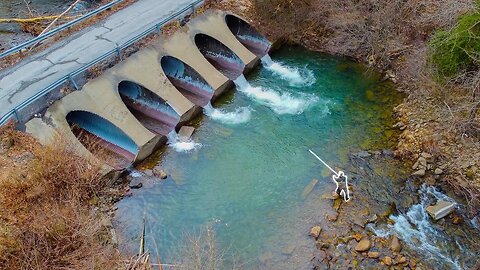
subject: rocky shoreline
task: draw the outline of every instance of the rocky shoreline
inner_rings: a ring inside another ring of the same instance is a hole
[[[425,194],[419,195],[418,191],[427,189],[419,175],[409,175],[410,169],[394,158],[389,150],[369,153],[365,151],[351,155],[349,164],[345,171],[352,176],[352,187],[353,199],[346,203],[335,194],[325,194],[321,196],[326,202],[330,201],[332,213],[326,214],[325,220],[313,225],[308,235],[315,241],[318,251],[312,260],[313,269],[355,269],[359,268],[378,269],[449,269],[448,265],[443,266],[433,259],[428,260],[428,255],[434,257],[438,254],[424,254],[399,238],[398,234],[410,241],[411,236],[402,231],[397,231],[396,223],[402,224],[401,218],[412,218],[421,219],[423,226],[429,226],[433,230],[438,230],[446,233],[442,236],[452,241],[457,240],[467,244],[471,248],[475,248],[463,234],[471,235],[474,229],[468,220],[466,208],[462,205],[457,208],[454,213],[436,221],[432,218],[418,216],[418,212],[413,216],[413,210],[425,213],[428,204],[435,202],[439,198],[433,198],[427,203],[421,203],[424,199]],[[449,253],[450,248],[445,247],[445,251],[441,250],[443,242],[431,237],[430,242],[435,243],[439,241],[438,248],[441,256],[460,256]],[[473,263],[464,258],[462,262],[473,267]],[[419,236],[423,233],[422,228],[413,228],[409,230],[418,230]],[[426,241],[420,238],[412,241]]]

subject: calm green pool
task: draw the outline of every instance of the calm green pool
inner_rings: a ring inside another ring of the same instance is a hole
[[[306,151],[309,147],[332,165],[340,168],[347,162],[349,153],[365,149],[380,149],[392,147],[396,142],[396,135],[393,128],[392,108],[400,102],[402,97],[389,82],[382,82],[379,75],[368,71],[365,67],[349,60],[311,52],[298,47],[284,47],[271,56],[277,65],[269,68],[259,67],[246,78],[252,86],[242,91],[232,91],[212,106],[224,113],[219,117],[202,117],[194,124],[198,127],[192,140],[202,145],[188,152],[178,152],[170,147],[164,149],[152,163],[161,165],[170,176],[166,181],[147,179],[143,189],[133,191],[133,195],[118,203],[117,221],[124,230],[123,234],[132,238],[123,239],[124,247],[132,253],[137,252],[144,212],[147,222],[147,248],[155,256],[157,249],[164,263],[174,263],[186,234],[195,234],[208,226],[214,232],[219,249],[226,250],[226,255],[235,254],[246,269],[281,269],[280,265],[292,265],[292,269],[305,269],[309,262],[314,246],[308,236],[308,221],[312,214],[321,215],[321,207],[312,208],[301,194],[313,178],[322,179],[309,197],[334,190],[332,183],[325,180],[329,173]]]

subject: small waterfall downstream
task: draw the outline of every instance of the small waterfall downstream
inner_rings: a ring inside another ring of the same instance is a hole
[[[227,112],[221,109],[217,109],[212,106],[209,102],[204,108],[205,114],[211,118],[224,124],[232,124],[230,125],[245,123],[249,121],[251,117],[251,109],[248,107],[243,107],[237,108],[232,112]]]
[[[188,152],[201,147],[203,145],[202,144],[194,142],[190,137],[188,140],[182,140],[179,136],[175,130],[173,130],[167,135],[168,141],[168,145],[173,148],[176,152]]]
[[[296,67],[290,67],[278,62],[271,59],[270,55],[267,54],[261,58],[261,60],[263,67],[270,71],[275,75],[281,78],[286,81],[288,81],[290,86],[308,86],[314,84],[316,81],[315,77],[312,71],[306,68],[300,69]]]
[[[239,91],[246,94],[246,95],[271,108],[275,113],[280,114],[300,114],[302,113],[318,101],[318,97],[311,95],[305,95],[302,97],[294,97],[289,93],[279,93],[276,91],[269,89],[264,89],[261,87],[255,87],[251,86],[244,76],[245,75],[240,75],[234,82],[238,90]]]
[[[394,221],[394,225],[388,225],[388,228],[379,228],[369,227],[377,236],[386,237],[395,234],[411,248],[416,250],[430,259],[434,260],[441,264],[448,265],[448,269],[465,269],[460,261],[460,257],[476,256],[469,249],[462,245],[457,240],[453,241],[451,237],[447,236],[443,229],[434,223],[426,211],[426,207],[436,200],[440,200],[454,202],[451,198],[435,189],[435,187],[424,185],[419,189],[420,197],[420,202],[414,205],[405,213],[389,216]]]

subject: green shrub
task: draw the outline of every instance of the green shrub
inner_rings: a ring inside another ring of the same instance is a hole
[[[477,8],[475,12],[464,15],[460,17],[455,27],[448,31],[439,31],[435,33],[430,42],[429,45],[431,51],[430,56],[431,62],[438,68],[440,77],[447,78],[453,77],[460,72],[475,69],[480,66],[480,12]]]

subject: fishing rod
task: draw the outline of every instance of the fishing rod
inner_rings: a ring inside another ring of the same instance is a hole
[[[339,195],[343,197],[344,201],[347,202],[351,199],[349,190],[348,185],[348,178],[346,174],[342,171],[337,172],[324,161],[316,154],[312,151],[312,150],[308,149],[309,152],[323,164],[332,172],[333,172],[332,179],[336,186],[335,192]],[[345,182],[345,187],[340,187],[340,185],[338,179],[343,179],[340,181]]]
[[[324,161],[316,154],[312,151],[313,150],[308,149],[309,152],[320,161],[331,171],[336,175],[339,176],[340,173],[338,171],[338,173],[334,170]]]

